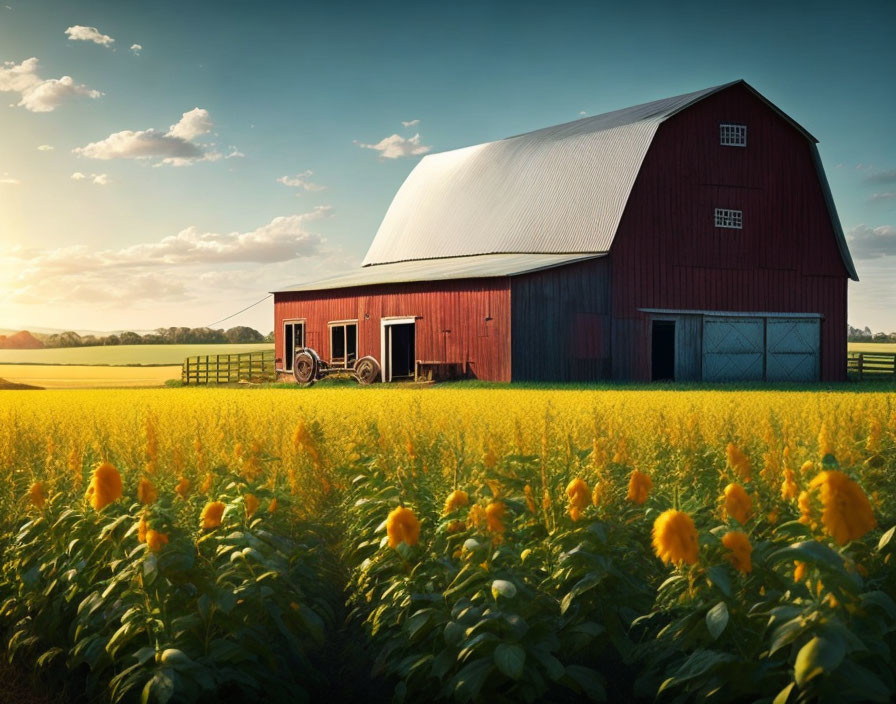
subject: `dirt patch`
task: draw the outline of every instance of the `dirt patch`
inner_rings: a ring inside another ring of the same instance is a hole
[[[42,387],[25,384],[10,382],[4,379],[0,378],[0,390],[41,390]]]
[[[16,664],[10,664],[6,658],[6,654],[0,651],[0,689],[0,704],[63,704],[65,698],[59,695],[50,695],[40,684],[31,682],[29,677],[21,667]]]

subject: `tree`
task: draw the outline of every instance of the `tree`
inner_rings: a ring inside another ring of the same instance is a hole
[[[244,326],[237,326],[226,331],[226,337],[228,342],[233,343],[257,343],[265,341],[259,332],[251,328]]]
[[[82,345],[82,341],[81,337],[78,333],[71,331],[65,331],[59,337],[59,347],[78,347]]]
[[[134,332],[126,331],[121,333],[120,337],[120,341],[122,345],[132,345],[141,344],[142,340],[141,336]]]

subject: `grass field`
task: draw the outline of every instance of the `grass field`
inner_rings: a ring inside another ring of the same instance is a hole
[[[92,365],[180,365],[187,356],[247,353],[273,349],[273,345],[269,343],[255,344],[132,345],[118,346],[105,346],[32,350],[0,350],[0,364]]]
[[[0,364],[0,378],[13,383],[27,384],[49,389],[62,389],[161,386],[169,379],[181,379],[181,366],[112,366],[52,365]]]
[[[848,352],[862,352],[881,353],[892,354],[896,353],[896,343],[862,343],[850,342],[848,345]]]
[[[322,386],[310,390],[205,388],[3,393],[0,398],[0,646],[15,663],[78,700],[119,702],[294,701],[444,702],[706,701],[891,701],[896,693],[896,539],[896,394],[865,391],[567,390]]]

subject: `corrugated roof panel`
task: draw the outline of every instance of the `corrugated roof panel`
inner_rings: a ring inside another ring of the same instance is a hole
[[[513,276],[604,256],[600,254],[493,254],[486,255],[410,261],[364,267],[341,275],[318,281],[303,283],[281,289],[276,292],[310,291],[373,285],[423,281]]]
[[[546,128],[507,139],[424,157],[399,189],[362,264],[367,265],[408,260],[508,252],[553,253],[608,252],[639,169],[661,121],[725,86],[720,86]]]

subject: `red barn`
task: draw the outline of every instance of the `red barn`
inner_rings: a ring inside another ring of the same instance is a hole
[[[398,191],[359,270],[275,292],[276,358],[283,373],[290,372],[297,347],[313,347],[323,359],[346,365],[367,354],[380,361],[383,381],[412,376],[416,360],[452,364],[474,378],[498,381],[536,380],[837,381],[846,376],[847,281],[857,278],[812,135],[744,82],[737,82],[423,158]]]

